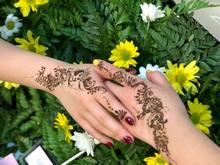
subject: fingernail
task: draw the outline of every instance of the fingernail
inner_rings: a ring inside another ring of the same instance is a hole
[[[126,117],[125,120],[129,125],[134,125],[134,120],[130,117]]]
[[[94,65],[98,65],[99,64],[99,60],[95,59],[94,58],[93,63]]]
[[[129,69],[125,69],[125,71],[131,74],[136,74],[138,72],[136,70],[132,68],[127,68]]]
[[[132,144],[133,142],[132,138],[128,136],[125,136],[122,141],[126,144]]]
[[[110,142],[106,143],[106,145],[110,148],[114,147],[112,146],[114,145]]]

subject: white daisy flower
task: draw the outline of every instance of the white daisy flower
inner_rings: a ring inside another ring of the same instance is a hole
[[[146,68],[144,67],[140,67],[139,69],[139,73],[138,77],[142,78],[143,79],[147,79],[146,74],[148,72],[154,71],[158,71],[162,73],[163,74],[164,74],[165,68],[166,67],[160,67],[157,65],[152,66],[151,64],[147,64]]]
[[[5,21],[5,25],[1,27],[0,28],[1,37],[6,40],[9,38],[7,37],[10,37],[15,33],[19,32],[19,30],[22,26],[22,23],[21,23],[19,18],[15,16],[13,15],[15,14],[9,14],[6,19]]]
[[[73,141],[75,141],[75,146],[81,151],[83,151],[87,153],[87,157],[88,156],[90,155],[94,157],[94,150],[93,152],[95,145],[96,145],[100,143],[99,141],[95,139],[90,135],[86,132],[82,133],[76,132],[74,132],[74,134],[72,138]]]
[[[160,6],[156,6],[150,3],[151,4],[144,3],[140,5],[142,12],[141,17],[142,15],[142,20],[147,23],[148,22],[154,22],[157,18],[161,18],[165,16],[165,11],[160,10],[159,7]]]

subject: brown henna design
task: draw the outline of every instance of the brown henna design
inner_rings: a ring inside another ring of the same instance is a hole
[[[164,152],[169,157],[170,154],[168,148],[168,138],[165,131],[165,125],[168,121],[169,120],[165,119],[163,111],[162,111],[164,108],[161,100],[155,96],[154,96],[152,91],[146,84],[142,84],[142,88],[137,90],[137,94],[135,97],[138,103],[142,105],[142,111],[141,113],[137,115],[137,117],[139,120],[144,118],[148,113],[149,115],[147,122],[148,120],[148,126],[153,129],[153,131],[154,139],[156,147],[160,152]]]
[[[78,85],[78,89],[83,90],[84,90],[89,94],[93,95],[95,93],[99,92],[104,93],[107,91],[105,87],[101,86],[96,86],[96,81],[91,77],[90,72],[88,69],[82,70],[83,69],[75,70],[72,68],[54,68],[54,74],[50,73],[48,74],[44,73],[46,72],[46,68],[45,67],[41,67],[41,69],[37,74],[37,78],[34,80],[51,91],[55,90],[55,88],[66,83],[69,87],[73,87],[74,85]]]
[[[137,79],[136,79],[133,77],[129,76],[122,71],[119,71],[115,72],[112,76],[112,74],[104,65],[103,61],[100,61],[98,65],[99,70],[108,73],[110,79],[116,82],[117,83],[119,83],[119,85],[123,85],[121,86],[126,85],[133,86],[137,83]]]
[[[135,87],[137,84],[137,79],[131,76],[129,76],[122,71],[119,71],[115,72],[112,76],[112,80],[113,80],[123,85],[126,85],[131,87]]]
[[[113,112],[114,115],[121,120],[123,120],[125,116],[127,113],[126,111],[119,109],[120,110],[115,110],[111,105],[109,101],[106,97],[103,97],[106,101],[109,109]]]
[[[103,61],[100,61],[98,65],[97,65],[100,71],[103,71],[108,73],[110,77],[112,77],[111,72],[110,73],[108,69],[104,67]]]
[[[142,105],[142,112],[137,115],[137,120],[142,120],[148,115],[147,123],[148,127],[153,129],[154,143],[155,141],[156,149],[159,150],[160,152],[164,152],[169,159],[174,162],[170,157],[170,153],[168,149],[168,145],[169,141],[166,132],[165,125],[168,121],[164,116],[164,107],[160,98],[156,97],[151,89],[142,81],[138,81],[138,79],[133,77],[134,76],[130,76],[122,71],[118,71],[113,74],[109,74],[112,80],[117,82],[121,84],[122,85],[126,85],[133,88],[138,88],[137,91],[135,98],[138,104]],[[103,63],[100,63],[99,69],[102,70],[106,70],[104,71],[109,72],[107,68],[104,67]]]

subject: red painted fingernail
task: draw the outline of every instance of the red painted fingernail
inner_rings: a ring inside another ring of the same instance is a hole
[[[133,139],[131,137],[127,136],[125,136],[122,141],[126,144],[132,144],[133,143]]]
[[[134,125],[134,119],[130,117],[126,117],[125,120],[129,125]]]
[[[105,144],[110,148],[114,147],[113,146],[112,142],[109,142]]]

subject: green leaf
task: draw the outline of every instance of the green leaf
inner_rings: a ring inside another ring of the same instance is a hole
[[[177,4],[174,9],[175,10],[177,14],[181,14],[193,12],[195,10],[204,8],[209,7],[209,2],[208,2],[205,0],[182,0],[181,3]]]
[[[24,108],[28,108],[29,107],[29,103],[28,102],[25,93],[24,95],[24,91],[23,88],[19,88],[16,93],[16,96],[17,104],[19,104],[19,107]]]
[[[4,100],[5,101],[10,105],[12,105],[12,92],[9,90],[3,87],[0,87],[1,91],[0,92],[1,95]]]
[[[202,72],[210,72],[212,70],[209,65],[202,61],[201,60],[199,64],[201,69],[202,70],[204,71]]]
[[[118,25],[129,22],[130,20],[129,19],[129,15],[125,13],[120,13],[122,14],[117,16],[119,16],[116,20],[116,25]]]
[[[83,157],[85,158],[81,159],[87,163],[92,164],[96,164],[97,162],[94,158],[90,157],[86,156],[88,157]]]
[[[129,26],[123,30],[119,32],[119,41],[118,42],[122,41],[128,38],[131,32],[131,27]]]
[[[18,145],[21,152],[24,152],[31,148],[33,144],[31,139],[28,137],[20,136],[20,135],[14,138],[18,139],[17,140],[17,145]]]

